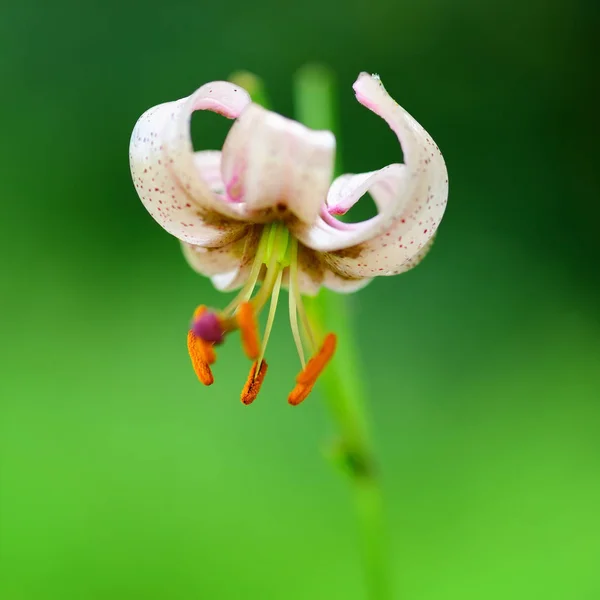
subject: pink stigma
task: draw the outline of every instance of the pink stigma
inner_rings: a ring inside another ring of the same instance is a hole
[[[219,320],[216,314],[207,310],[197,319],[192,323],[192,330],[196,336],[208,342],[219,344],[223,342],[224,337],[224,333]]]

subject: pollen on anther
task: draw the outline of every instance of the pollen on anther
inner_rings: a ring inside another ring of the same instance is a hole
[[[302,384],[298,383],[289,395],[288,398],[288,403],[293,406],[297,406],[306,399],[312,390],[313,386],[312,384],[310,385]]]
[[[258,368],[258,361],[255,361],[252,366],[246,383],[241,394],[241,400],[243,404],[248,405],[252,403],[256,398],[259,392],[265,377],[268,366],[266,361],[263,360]]]
[[[188,352],[195,372],[200,382],[207,386],[212,385],[214,378],[210,366],[215,360],[214,351],[210,345],[210,352],[206,344],[202,339],[197,337],[192,330],[188,330],[187,342]]]
[[[335,334],[329,332],[326,336],[317,354],[309,360],[305,367],[298,375],[296,379],[298,384],[307,385],[312,385],[324,369],[333,356],[336,348],[337,339]]]
[[[300,372],[296,378],[296,385],[288,397],[288,404],[296,406],[305,400],[312,390],[317,379],[329,362],[333,356],[336,348],[337,338],[335,334],[329,332],[326,336],[317,354],[309,360],[304,369]]]

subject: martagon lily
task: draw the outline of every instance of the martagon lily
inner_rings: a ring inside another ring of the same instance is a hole
[[[256,398],[267,369],[265,353],[282,285],[289,289],[289,312],[291,328],[302,367],[287,401],[295,406],[304,400],[335,351],[336,337],[332,332],[317,340],[301,298],[305,295],[315,295],[322,286],[343,294],[363,288],[374,277],[400,274],[416,266],[429,251],[447,202],[448,186],[447,169],[438,147],[424,129],[390,97],[377,76],[361,72],[353,87],[358,101],[386,121],[403,147],[404,164],[390,164],[377,171],[333,177],[335,138],[330,131],[316,131],[253,103],[248,93],[239,86],[223,81],[207,83],[188,97],[151,108],[137,121],[130,143],[130,167],[135,188],[146,209],[163,228],[181,241],[185,258],[196,272],[209,277],[216,288],[223,291],[241,289],[232,302],[221,311],[198,306],[188,333],[188,350],[197,376],[206,386],[214,383],[210,365],[215,361],[215,347],[234,331],[240,329],[243,348],[253,363],[240,399],[248,405]],[[193,151],[190,129],[191,114],[198,110],[210,110],[235,120],[220,151]],[[378,215],[360,223],[347,223],[337,220],[368,192],[378,208]],[[258,334],[257,317],[271,299],[262,343]]]

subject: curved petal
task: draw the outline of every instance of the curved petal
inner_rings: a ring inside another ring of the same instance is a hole
[[[182,245],[184,255],[189,264],[196,272],[210,277],[213,284],[219,291],[230,291],[242,286],[249,276],[259,243],[261,234],[261,230],[248,225],[247,233],[244,237],[221,248],[215,249],[203,248],[186,244]]]
[[[405,236],[399,235],[395,227],[374,240],[369,244],[359,248],[354,256],[342,251],[322,254],[322,259],[334,273],[342,277],[352,278],[395,275],[403,273],[418,265],[425,257],[431,248],[434,238],[433,236],[423,243],[418,236]]]
[[[225,292],[233,291],[243,286],[249,275],[251,268],[250,264],[244,266],[240,266],[230,271],[218,274],[211,277],[211,281],[217,290]]]
[[[380,170],[358,174],[346,174],[336,178],[332,184],[328,194],[326,211],[321,212],[323,216],[332,215],[343,215],[369,191],[380,213],[384,209],[391,199],[390,191],[395,190],[397,185],[401,185],[401,181],[404,174],[405,164],[392,164]],[[325,219],[339,229],[355,229],[361,227],[361,224],[350,224],[335,220]]]
[[[198,110],[209,110],[220,114],[228,118],[237,118],[251,103],[250,95],[242,88],[227,82],[218,81],[206,84],[188,97],[172,103],[170,116],[162,132],[161,140],[163,144],[165,157],[170,170],[183,189],[191,195],[201,206],[233,219],[242,220],[246,218],[245,207],[232,202],[224,201],[224,197],[211,193],[210,188],[200,175],[191,139],[191,115]]]
[[[208,210],[204,204],[183,189],[168,167],[162,143],[162,133],[173,112],[172,102],[151,108],[140,117],[133,131],[130,143],[130,165],[132,177],[136,190],[143,204],[153,218],[167,231],[184,242],[206,246],[216,247],[230,242],[244,233],[243,225],[226,220],[212,210]]]
[[[357,278],[351,278],[343,276],[331,270],[327,269],[326,268],[323,282],[323,286],[336,292],[341,293],[352,293],[365,287],[373,280],[370,278],[363,277]]]
[[[191,244],[182,243],[182,250],[185,258],[194,271],[202,275],[211,277],[215,275],[226,273],[238,268],[243,260],[246,240],[243,238],[219,248],[207,248]]]
[[[221,175],[221,151],[202,151],[194,153],[194,163],[203,181],[206,183],[213,194],[223,194],[224,190],[224,186]]]
[[[315,252],[305,247],[299,246],[297,279],[299,290],[302,295],[315,296],[323,286],[340,293],[350,293],[358,290],[366,286],[372,280],[368,278],[349,278],[337,273],[330,268],[323,259],[324,255]],[[289,287],[289,268],[284,273],[283,284],[285,288]]]
[[[229,196],[233,200],[244,204],[249,215],[259,218],[275,214],[283,218],[288,210],[304,223],[313,224],[325,200],[333,172],[335,139],[332,133],[327,131],[313,131],[296,122],[252,104],[245,110],[232,127],[226,139],[223,149],[222,172]]]
[[[411,238],[415,247],[423,247],[436,230],[445,209],[448,189],[447,170],[439,149],[424,129],[389,96],[378,77],[362,73],[353,86],[359,102],[386,120],[397,136],[403,149],[405,165],[394,164],[375,172],[339,178],[333,183],[328,198],[328,206],[333,210],[333,214],[345,211],[367,191],[371,193],[379,208],[379,215],[363,223],[348,225],[334,222],[327,214],[319,218],[313,227],[307,227],[301,223],[291,225],[294,233],[304,244],[316,250],[328,252],[346,250],[338,255],[338,260],[348,255],[356,255],[369,240],[376,240],[378,236],[387,234]],[[366,267],[364,275],[369,276],[384,273],[377,268]],[[374,243],[372,250],[384,247],[380,239]],[[401,262],[393,267],[400,268]]]
[[[298,287],[302,295],[313,296],[317,294],[322,285],[324,276],[324,269],[319,256],[313,251],[300,246],[298,250]]]

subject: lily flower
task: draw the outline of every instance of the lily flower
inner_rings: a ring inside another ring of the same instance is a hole
[[[390,97],[377,76],[361,72],[353,87],[358,101],[385,120],[396,135],[403,151],[404,164],[391,164],[376,171],[343,175],[333,180],[335,137],[330,131],[316,131],[253,103],[247,91],[223,80],[205,84],[188,97],[151,108],[137,122],[130,143],[130,167],[135,188],[146,209],[163,228],[181,241],[185,258],[195,271],[210,278],[216,288],[223,291],[240,290],[232,302],[221,311],[198,306],[188,333],[188,350],[197,376],[206,386],[213,383],[211,365],[216,360],[215,347],[235,330],[240,330],[243,349],[253,363],[240,399],[248,405],[256,398],[267,369],[265,354],[282,286],[289,289],[289,312],[291,329],[302,367],[287,401],[295,406],[305,399],[336,349],[336,336],[332,332],[317,340],[302,301],[302,295],[315,295],[322,286],[344,294],[360,289],[375,277],[402,274],[417,265],[429,251],[447,202],[448,186],[447,171],[441,152],[427,132]],[[191,114],[197,110],[209,110],[235,120],[220,151],[194,151],[190,131]],[[378,214],[363,222],[350,224],[337,220],[368,192],[377,206]],[[262,342],[258,333],[257,319],[269,302],[268,316]]]

